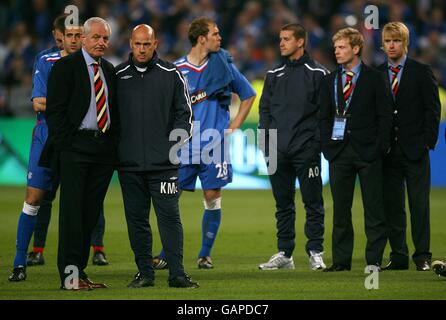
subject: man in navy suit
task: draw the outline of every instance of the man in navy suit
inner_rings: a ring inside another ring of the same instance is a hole
[[[391,113],[390,99],[385,89],[383,76],[377,71],[364,64],[360,58],[364,40],[362,35],[356,29],[346,28],[337,32],[333,37],[336,58],[340,68],[324,78],[320,91],[320,129],[322,149],[325,157],[329,162],[331,188],[334,206],[332,243],[333,265],[323,271],[329,272],[350,270],[353,250],[352,206],[356,177],[359,176],[363,201],[367,242],[366,249],[366,264],[372,268],[379,268],[386,243],[386,233],[383,209],[382,180],[382,156],[390,149]]]
[[[430,167],[429,150],[433,150],[436,144],[438,136],[440,116],[440,103],[437,83],[429,66],[407,57],[409,36],[409,29],[402,22],[390,22],[384,26],[382,33],[382,44],[388,60],[378,68],[386,78],[387,90],[392,96],[393,119],[392,142],[391,152],[386,156],[383,163],[384,173],[384,203],[388,237],[391,246],[390,261],[382,270],[407,270],[409,265],[408,249],[406,241],[406,226],[405,193],[407,189],[411,217],[412,237],[415,247],[415,251],[412,257],[418,271],[426,271],[430,269],[431,256],[430,247],[430,210],[429,205],[430,183]]]
[[[111,30],[107,22],[100,18],[94,17],[85,21],[81,50],[56,62],[49,76],[46,114],[49,134],[40,162],[46,165],[51,164],[53,168],[59,172],[61,189],[60,197],[58,266],[61,280],[61,288],[72,290],[90,290],[94,288],[107,288],[104,284],[91,282],[84,271],[87,265],[90,248],[91,233],[97,222],[102,204],[117,161],[117,150],[119,131],[119,115],[116,104],[115,83],[115,71],[113,65],[102,58],[107,48]]]

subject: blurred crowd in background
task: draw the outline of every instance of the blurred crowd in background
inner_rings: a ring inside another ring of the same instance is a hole
[[[332,35],[341,28],[351,26],[359,29],[365,37],[366,45],[363,55],[364,62],[374,65],[382,63],[385,58],[381,49],[381,30],[369,30],[364,27],[364,20],[368,17],[364,12],[366,5],[376,5],[379,9],[379,27],[390,21],[403,21],[410,29],[410,55],[432,66],[441,86],[446,89],[446,0],[377,0],[373,1],[355,0],[275,0],[268,1],[256,0],[241,1],[229,0],[103,0],[90,1],[80,0],[71,1],[55,0],[0,0],[0,116],[34,116],[30,100],[34,58],[38,52],[54,45],[51,33],[52,20],[64,11],[65,5],[74,5],[78,7],[82,19],[99,16],[107,20],[112,30],[108,59],[116,65],[128,58],[129,49],[128,39],[132,28],[141,23],[150,24],[157,32],[160,41],[158,52],[163,58],[172,61],[188,52],[190,45],[187,35],[190,22],[195,18],[203,15],[213,18],[218,24],[223,40],[223,47],[230,51],[237,66],[250,81],[262,80],[266,72],[280,62],[278,46],[278,35],[282,26],[287,23],[296,21],[304,25],[310,35],[307,49],[314,58],[331,70],[336,69],[331,39]]]

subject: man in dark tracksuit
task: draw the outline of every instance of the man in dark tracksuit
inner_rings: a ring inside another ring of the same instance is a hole
[[[277,209],[276,214],[277,223],[278,253],[272,256],[268,262],[258,266],[262,270],[273,270],[281,268],[294,269],[294,264],[292,256],[295,246],[295,181],[298,177],[302,196],[306,211],[305,233],[308,239],[306,246],[306,251],[310,257],[310,267],[314,270],[326,268],[323,259],[324,211],[322,195],[322,184],[320,172],[320,166],[321,160],[318,121],[318,97],[321,80],[328,71],[319,64],[311,59],[305,50],[306,32],[300,24],[290,24],[283,27],[280,33],[280,46],[281,54],[285,59],[284,63],[267,74],[260,103],[260,112],[259,129],[270,130],[277,130],[277,170],[269,174]],[[275,150],[271,147],[268,151],[270,157]]]
[[[183,233],[178,204],[179,195],[177,182],[178,178],[178,165],[173,163],[176,159],[170,160],[169,155],[171,148],[177,142],[169,141],[170,131],[177,129],[185,132],[185,141],[191,137],[192,114],[188,92],[184,78],[174,65],[159,59],[156,53],[157,42],[154,30],[149,25],[139,25],[133,29],[130,44],[132,51],[128,61],[117,67],[118,95],[119,110],[122,117],[121,137],[119,151],[119,178],[121,185],[129,236],[136,263],[139,271],[129,286],[133,288],[154,286],[154,272],[152,264],[152,234],[149,222],[150,201],[154,205],[161,239],[169,266],[169,286],[195,288],[199,285],[190,279],[184,271],[183,264]]]

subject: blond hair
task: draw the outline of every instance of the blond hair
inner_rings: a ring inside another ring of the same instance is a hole
[[[407,54],[409,42],[409,30],[406,25],[400,22],[389,22],[383,27],[382,32],[382,44],[383,44],[385,34],[388,34],[394,37],[401,39],[405,48],[405,51]]]
[[[358,56],[361,56],[362,51],[364,44],[364,39],[362,34],[356,29],[349,27],[348,28],[344,28],[338,31],[332,38],[333,43],[341,39],[348,39],[350,44],[352,48],[359,45],[359,49]]]

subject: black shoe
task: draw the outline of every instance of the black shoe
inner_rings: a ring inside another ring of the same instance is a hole
[[[105,253],[101,251],[96,251],[94,254],[92,261],[93,265],[104,266],[109,264],[109,263],[106,258]]]
[[[435,273],[440,276],[446,277],[446,263],[443,261],[437,260],[432,263],[432,268]]]
[[[134,288],[149,287],[153,287],[154,285],[154,279],[147,276],[142,275],[139,273],[138,272],[135,276],[135,278],[132,282],[127,285],[128,288]]]
[[[19,267],[14,268],[11,275],[9,276],[8,280],[12,282],[18,282],[26,280],[27,277],[26,272],[26,267],[19,266]]]
[[[45,263],[44,256],[43,258],[43,253],[39,252],[29,252],[27,258],[27,266],[44,265]]]
[[[346,271],[350,271],[351,269],[351,267],[349,266],[334,264],[328,268],[324,269],[323,272],[333,272]]]
[[[183,276],[178,276],[172,279],[168,280],[169,286],[169,287],[182,288],[199,288],[199,284],[196,282],[192,281],[190,277],[186,274]]]
[[[402,265],[394,263],[391,259],[388,264],[380,269],[383,271],[390,270],[407,270],[409,269],[408,265]]]
[[[415,261],[417,271],[429,271],[430,269],[430,262],[427,260],[418,260],[420,261]]]

